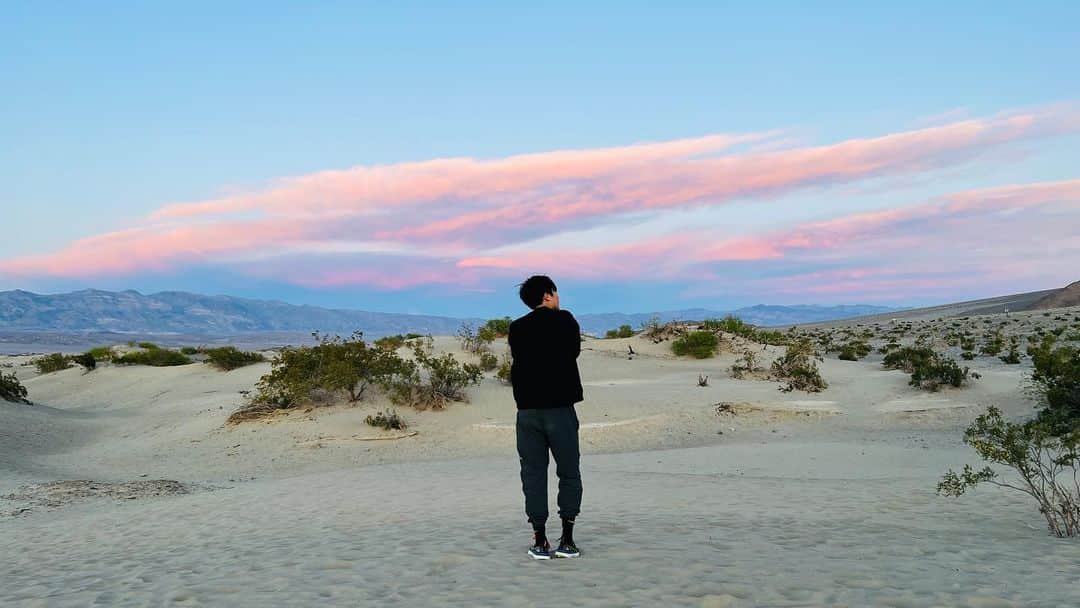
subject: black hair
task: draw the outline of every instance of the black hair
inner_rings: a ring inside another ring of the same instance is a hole
[[[541,305],[545,294],[554,294],[557,290],[555,283],[547,275],[533,275],[520,284],[519,296],[525,305],[533,309]]]

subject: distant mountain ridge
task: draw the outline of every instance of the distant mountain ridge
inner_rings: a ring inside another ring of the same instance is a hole
[[[87,289],[63,294],[38,294],[22,290],[0,292],[0,330],[11,332],[95,332],[204,335],[212,336],[278,332],[326,332],[346,334],[361,328],[367,337],[375,338],[391,334],[412,332],[453,336],[463,322],[482,323],[484,319],[320,308],[309,305],[296,305],[274,300],[255,300],[222,295],[212,296],[176,291],[145,294],[132,290],[118,292]],[[636,329],[655,314],[662,320],[699,320],[733,313],[748,322],[760,325],[785,325],[843,318],[899,310],[891,307],[855,305],[829,306],[788,306],[758,305],[730,311],[717,311],[699,308],[651,313],[618,313],[578,314],[577,318],[584,331],[597,335],[627,323]],[[516,316],[522,311],[511,311]]]

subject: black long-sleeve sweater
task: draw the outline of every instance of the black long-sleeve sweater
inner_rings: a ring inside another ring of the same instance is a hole
[[[514,396],[518,409],[531,409],[563,407],[572,405],[583,400],[583,390],[576,360],[580,352],[580,326],[569,311],[539,307],[510,323],[508,339],[512,356],[511,378]]]

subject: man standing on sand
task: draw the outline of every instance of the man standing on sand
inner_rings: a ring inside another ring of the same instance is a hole
[[[558,292],[553,281],[548,276],[534,275],[520,285],[519,297],[532,311],[510,323],[508,339],[512,357],[511,380],[517,408],[516,434],[526,514],[534,532],[534,542],[528,553],[533,559],[545,560],[551,558],[552,553],[545,529],[548,512],[547,501],[549,450],[554,457],[559,481],[557,502],[562,523],[562,533],[554,556],[577,558],[580,554],[573,540],[573,526],[580,509],[582,490],[578,433],[579,424],[574,404],[583,400],[583,392],[576,360],[580,352],[580,327],[571,313],[560,309]]]

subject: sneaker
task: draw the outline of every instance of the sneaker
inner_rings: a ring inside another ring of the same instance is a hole
[[[574,558],[580,556],[580,552],[573,541],[565,541],[560,539],[559,545],[554,553],[556,557],[565,558]]]
[[[534,545],[528,550],[528,554],[535,560],[547,560],[551,559],[551,548],[549,543],[546,539],[541,543],[534,540]]]

